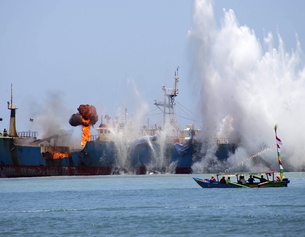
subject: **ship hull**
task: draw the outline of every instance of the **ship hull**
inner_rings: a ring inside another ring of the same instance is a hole
[[[1,178],[24,177],[32,177],[55,176],[60,176],[95,175],[110,175],[112,172],[112,167],[105,167],[107,166],[99,167],[88,167],[84,166],[74,167],[68,167],[64,166],[60,167],[52,166],[30,166],[8,165],[0,165]]]
[[[80,151],[70,152],[68,147],[40,146],[22,145],[16,144],[16,142],[20,143],[22,139],[6,137],[7,138],[0,138],[0,177],[26,177],[49,176],[60,176],[83,175],[108,175],[112,174],[112,169],[115,158],[115,154],[113,151],[113,144],[109,143],[100,143],[90,142]],[[51,151],[65,151],[66,157],[58,158],[52,157]]]
[[[137,174],[158,173],[165,173],[188,174],[192,173],[192,166],[197,160],[200,155],[201,144],[190,141],[183,144],[179,144],[167,143],[161,146],[158,142],[137,142],[135,145],[128,148],[127,162],[123,166],[118,164],[119,157],[118,150],[114,142],[108,141],[88,141],[84,148],[78,151],[70,152],[69,147],[62,147],[20,144],[23,139],[7,137],[0,137],[0,177],[25,177],[48,176],[62,176],[85,175],[103,175],[120,174],[120,172],[125,172]],[[226,158],[229,148],[222,146],[222,151],[215,154],[221,160]],[[54,158],[51,154],[55,151],[65,152],[66,156],[61,158]]]

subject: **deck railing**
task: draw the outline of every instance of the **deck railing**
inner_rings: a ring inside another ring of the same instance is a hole
[[[21,132],[17,132],[18,137],[23,138],[37,138],[38,133],[35,131],[23,131]]]

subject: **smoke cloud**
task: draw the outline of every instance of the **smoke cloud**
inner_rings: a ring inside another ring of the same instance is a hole
[[[300,42],[296,38],[296,46],[294,50],[287,52],[281,36],[277,35],[279,45],[274,45],[274,37],[272,33],[268,33],[262,43],[257,39],[254,30],[246,26],[240,26],[233,10],[224,10],[224,15],[219,25],[215,21],[212,2],[208,0],[195,0],[192,27],[188,34],[190,48],[192,79],[194,84],[200,88],[199,110],[203,120],[203,139],[209,144],[207,148],[207,157],[214,157],[215,139],[227,138],[233,142],[238,142],[240,145],[236,153],[228,159],[228,165],[233,166],[238,164],[245,159],[265,149],[275,143],[273,126],[278,123],[278,135],[284,143],[281,150],[282,159],[284,167],[297,171],[305,168],[305,159],[303,155],[305,151],[303,143],[305,139],[305,124],[303,120],[305,113],[304,103],[305,99],[305,69],[302,60],[302,52]],[[273,165],[277,165],[276,148],[274,147],[259,156]],[[200,166],[196,163],[195,168]]]
[[[96,109],[94,106],[90,105],[86,104],[88,105],[80,105],[78,109],[79,113],[75,114],[72,115],[69,121],[70,125],[73,126],[80,126],[78,125],[86,126],[86,127],[91,125],[92,127],[98,120],[98,116],[96,110]]]

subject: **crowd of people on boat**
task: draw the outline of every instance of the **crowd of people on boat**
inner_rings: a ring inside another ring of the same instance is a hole
[[[245,179],[243,175],[240,175],[238,182],[238,184],[243,184],[243,185],[248,183],[249,184],[253,184],[255,181],[255,177],[254,179],[253,175],[250,175],[247,181]],[[259,183],[263,183],[267,181],[268,180],[264,178],[262,174],[261,177],[259,179]],[[258,178],[257,176],[256,178]]]
[[[227,179],[227,181],[224,176],[220,179],[219,183],[224,184],[232,182],[231,181],[229,176]],[[210,183],[214,183],[216,180],[213,175],[210,180]]]
[[[258,177],[256,176],[250,175],[247,181],[243,175],[240,175],[237,183],[240,184],[244,185],[247,184],[253,184],[255,182],[255,178],[258,179],[259,179],[259,183],[263,183],[269,180],[265,179],[263,175],[260,176],[262,177]],[[224,184],[226,184],[231,182],[230,177],[226,177],[228,178],[226,180],[224,175],[220,180],[219,183]],[[216,180],[214,176],[212,176],[209,181],[212,183],[216,182]],[[281,181],[280,175],[279,177],[278,175],[276,181],[279,182]]]

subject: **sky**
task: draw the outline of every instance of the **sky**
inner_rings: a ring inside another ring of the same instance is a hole
[[[1,116],[7,118],[6,102],[10,97],[10,84],[13,83],[14,97],[14,103],[18,108],[18,130],[25,130],[30,126],[29,117],[34,117],[50,111],[50,106],[59,111],[58,117],[63,118],[62,123],[69,126],[68,121],[71,114],[76,112],[79,104],[89,104],[95,106],[100,116],[109,115],[114,118],[122,109],[126,108],[131,116],[136,116],[138,110],[143,108],[149,112],[155,110],[154,100],[162,96],[161,85],[173,86],[173,76],[178,65],[186,76],[187,70],[183,64],[185,60],[187,39],[186,35],[191,23],[192,4],[184,1],[177,5],[174,1],[163,2],[125,1],[76,1],[0,1],[0,58],[1,98],[3,102],[1,108]],[[181,80],[181,86],[187,85],[186,78]]]
[[[180,80],[178,84],[179,93],[176,99],[176,112],[178,122],[182,129],[187,123],[193,123],[210,137],[214,137],[215,130],[220,136],[239,137],[248,151],[242,150],[232,160],[258,152],[274,135],[263,131],[279,122],[279,129],[292,144],[302,145],[295,141],[295,134],[288,135],[288,130],[298,132],[297,128],[291,128],[292,122],[305,130],[305,124],[299,117],[304,112],[300,103],[304,90],[304,58],[302,50],[305,46],[305,32],[303,24],[305,18],[304,1],[298,0],[294,1],[274,0],[267,1],[229,0],[212,1],[208,0],[150,1],[132,0],[128,1],[68,0],[62,1],[52,0],[38,1],[0,0],[0,119],[0,130],[8,128],[9,118],[7,103],[10,99],[11,84],[13,84],[13,103],[17,108],[17,131],[38,130],[40,137],[60,129],[81,132],[78,128],[71,127],[68,120],[81,104],[87,104],[95,106],[100,119],[109,114],[112,118],[124,116],[125,107],[135,124],[162,124],[162,116],[154,104],[154,100],[163,100],[161,87],[173,88],[173,76],[178,66]],[[286,151],[294,162],[303,151],[299,149],[297,155],[291,151]],[[286,117],[285,108],[291,111],[291,117]],[[250,134],[256,137],[253,147]],[[280,98],[277,105],[276,98]],[[301,134],[296,138],[303,138]]]

